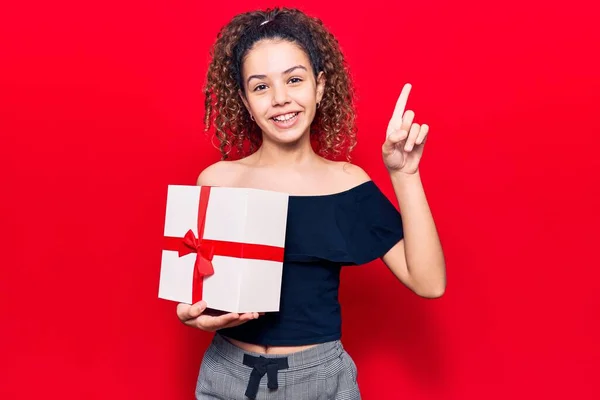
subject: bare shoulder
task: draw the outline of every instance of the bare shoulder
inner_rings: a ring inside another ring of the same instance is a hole
[[[358,184],[363,183],[366,181],[370,180],[370,177],[364,169],[357,165],[349,162],[340,162],[343,173],[347,175],[349,179],[353,181]]]
[[[351,188],[371,180],[371,179],[365,170],[358,165],[343,161],[330,161],[329,164],[335,176],[343,186],[342,190]]]
[[[229,186],[240,172],[243,166],[234,161],[219,161],[204,169],[199,175],[197,181],[197,185],[202,186]]]

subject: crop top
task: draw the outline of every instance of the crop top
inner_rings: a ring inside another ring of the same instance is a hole
[[[368,181],[343,192],[327,195],[289,197],[280,305],[279,311],[269,313],[235,327],[222,329],[217,331],[224,336],[248,343],[277,346],[289,346],[321,343],[341,339],[341,309],[338,297],[341,267],[364,264],[381,257],[403,238],[402,220],[399,212],[373,181]]]

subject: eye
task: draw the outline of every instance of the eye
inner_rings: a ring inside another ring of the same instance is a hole
[[[294,77],[292,78],[287,82],[292,83],[298,83],[302,82],[302,79],[298,77]]]
[[[253,90],[254,92],[258,91],[265,90],[267,86],[264,84],[260,84],[256,86]]]

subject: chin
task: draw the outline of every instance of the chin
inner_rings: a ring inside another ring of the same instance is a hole
[[[292,145],[299,142],[303,138],[304,134],[300,133],[296,133],[288,135],[287,135],[279,133],[272,134],[274,133],[270,133],[267,135],[271,141],[279,144],[286,145]]]
[[[269,121],[269,125],[267,130],[263,131],[263,135],[268,137],[271,141],[282,144],[293,144],[301,140],[304,135],[308,135],[310,130],[310,126],[304,126],[304,124],[296,124],[293,126],[288,128],[284,128],[278,127],[274,124]]]

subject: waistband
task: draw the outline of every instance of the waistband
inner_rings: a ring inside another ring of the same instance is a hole
[[[238,365],[244,363],[244,355],[247,355],[259,358],[287,359],[288,371],[313,367],[322,363],[340,356],[340,354],[344,351],[343,346],[340,340],[336,340],[319,344],[307,349],[287,354],[265,354],[247,351],[236,346],[230,342],[218,333],[215,333],[212,341],[211,346],[219,355]]]

